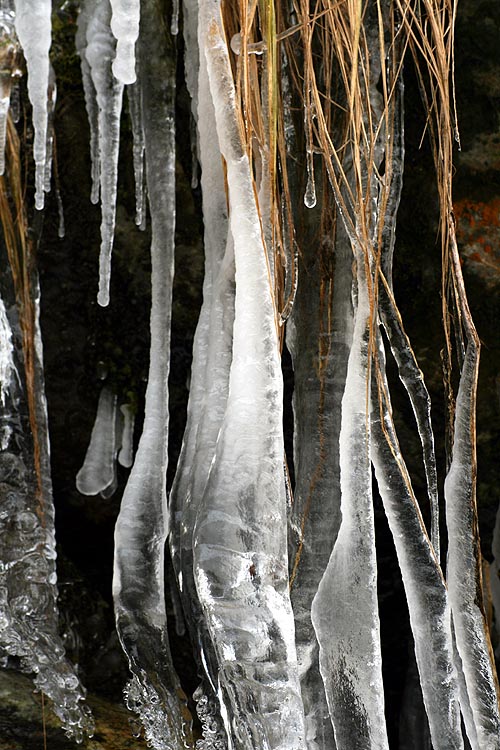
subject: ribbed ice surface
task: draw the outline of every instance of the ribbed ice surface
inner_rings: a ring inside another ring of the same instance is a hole
[[[150,366],[146,396],[144,425],[135,460],[123,497],[115,531],[115,549],[113,591],[117,629],[133,675],[126,690],[128,706],[139,714],[149,743],[158,750],[179,750],[190,731],[185,722],[181,688],[172,664],[167,633],[164,582],[164,548],[167,534],[166,481],[168,431],[168,380],[170,353],[170,329],[172,286],[174,259],[175,205],[175,142],[174,119],[175,85],[175,54],[168,37],[158,33],[162,20],[156,3],[143,4],[139,45],[139,81],[143,111],[148,113],[143,119],[146,159],[146,171],[152,226],[152,289]]]
[[[358,272],[358,299],[352,345],[349,357],[345,389],[342,401],[342,416],[340,438],[341,523],[334,549],[312,605],[312,620],[320,648],[319,659],[338,750],[350,750],[357,747],[387,750],[388,744],[385,723],[380,644],[380,630],[377,597],[377,571],[375,546],[370,453],[369,403],[367,394],[369,322],[370,313],[363,257],[359,249],[356,256]]]
[[[448,530],[448,553],[447,580],[458,654],[460,658],[477,741],[472,750],[498,750],[500,746],[500,721],[496,681],[492,669],[492,653],[486,621],[478,605],[477,596],[479,565],[474,534],[477,522],[474,492],[474,478],[473,474],[475,459],[473,448],[471,401],[477,375],[478,355],[473,343],[469,342],[462,370],[456,405],[454,438],[452,462],[445,481],[446,518]]]
[[[264,747],[292,750],[305,747],[304,722],[295,651],[293,618],[289,599],[286,548],[286,502],[283,470],[282,387],[275,317],[267,265],[248,161],[241,146],[235,108],[235,96],[228,54],[220,24],[218,3],[210,0],[200,5],[200,50],[206,57],[220,148],[227,165],[231,230],[235,248],[236,290],[233,348],[227,407],[217,443],[215,457],[195,527],[193,548],[196,586],[218,661],[218,681],[227,731],[238,748],[253,749]]]

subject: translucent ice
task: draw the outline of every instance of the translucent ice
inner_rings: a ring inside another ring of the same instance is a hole
[[[99,266],[99,284],[98,301],[100,305],[105,306],[109,303],[109,288],[111,269],[111,257],[114,233],[116,205],[120,120],[123,92],[123,84],[114,78],[111,67],[115,52],[115,40],[110,29],[111,8],[108,0],[88,0],[84,7],[86,16],[86,41],[85,56],[90,69],[90,74],[95,91],[98,108],[98,133],[101,201],[102,218],[101,225],[101,244]]]
[[[15,29],[15,16],[10,3],[0,6],[0,132],[0,174],[4,174],[5,162],[5,149],[7,129],[7,118],[9,111],[11,91],[13,80],[20,76],[19,62],[20,48]]]
[[[33,150],[36,170],[35,179],[35,207],[42,210],[44,203],[45,165],[46,159],[47,124],[47,95],[49,80],[49,51],[51,43],[51,22],[52,4],[51,0],[15,0],[15,24],[17,35],[22,46],[28,69],[28,92],[33,111],[33,124],[35,133]]]
[[[131,467],[133,463],[133,438],[135,418],[135,414],[132,405],[128,404],[124,404],[119,408],[123,417],[123,423],[121,443],[120,449],[118,455],[118,462],[123,466],[127,468]]]
[[[168,430],[168,386],[172,285],[174,261],[175,201],[175,142],[174,119],[175,91],[175,51],[168,34],[158,33],[165,28],[157,3],[143,3],[139,44],[139,83],[142,94],[143,122],[146,158],[146,173],[152,225],[152,289],[150,366],[146,396],[144,425],[136,456],[123,497],[116,525],[113,593],[118,634],[128,659],[132,677],[127,688],[127,703],[141,718],[148,742],[158,750],[169,750],[183,746],[189,729],[183,717],[182,691],[172,663],[167,634],[164,582],[164,547],[167,534],[166,481]]]
[[[236,292],[233,349],[227,406],[216,447],[215,457],[196,522],[193,540],[195,578],[198,594],[218,660],[219,693],[228,734],[238,747],[247,749],[265,747],[293,750],[304,747],[305,733],[294,640],[294,625],[289,598],[286,547],[286,502],[283,470],[282,387],[278,348],[276,316],[271,291],[266,253],[263,243],[248,159],[240,140],[231,67],[220,21],[218,1],[208,0],[200,5],[200,54],[206,54],[210,90],[214,105],[219,145],[227,166],[231,230],[235,248]]]
[[[368,383],[368,349],[370,322],[367,282],[364,272],[365,265],[362,250],[358,247],[356,255],[358,274],[358,302],[342,406],[340,440],[341,524],[332,554],[312,606],[312,620],[320,648],[320,665],[338,750],[350,750],[354,747],[388,750],[388,743],[385,724],[380,644],[380,630],[377,599],[377,571],[375,549],[371,470]]]
[[[486,621],[478,603],[478,579],[480,571],[477,554],[475,490],[474,424],[473,420],[478,362],[478,343],[471,339],[468,344],[462,370],[456,405],[453,451],[453,457],[445,482],[446,517],[448,530],[448,553],[447,580],[458,654],[459,654],[477,737],[477,750],[498,750],[500,746],[500,721],[496,681],[492,666],[492,653]]]
[[[76,477],[76,485],[79,492],[85,495],[95,495],[104,490],[112,484],[114,477],[117,446],[116,445],[116,421],[117,397],[108,387],[104,387],[101,391],[98,404],[96,416],[89,444],[83,465]]]

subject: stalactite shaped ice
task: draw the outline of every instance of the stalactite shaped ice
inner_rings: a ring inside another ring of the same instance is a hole
[[[123,93],[123,84],[114,78],[111,67],[115,52],[115,40],[109,27],[111,14],[109,0],[87,0],[85,8],[87,15],[85,56],[90,68],[90,74],[95,91],[98,108],[98,138],[102,219],[101,224],[101,243],[99,265],[99,282],[98,303],[103,306],[109,305],[109,289],[111,270],[111,257],[114,235],[116,204],[120,124]]]
[[[0,396],[1,404],[5,407],[6,398],[9,392],[10,384],[16,373],[14,361],[14,354],[11,329],[3,300],[0,297]]]
[[[111,29],[117,41],[116,50],[116,56],[111,67],[115,78],[125,84],[132,84],[136,81],[135,60],[135,46],[139,32],[140,10],[140,0],[110,0],[112,10]]]
[[[118,455],[118,463],[125,468],[130,468],[133,464],[133,438],[135,419],[135,413],[131,404],[124,404],[119,408],[123,418],[123,424],[120,449]]]
[[[427,483],[429,503],[431,511],[431,538],[438,561],[440,557],[439,505],[433,429],[431,419],[431,401],[423,377],[404,327],[394,299],[392,277],[397,214],[402,193],[404,161],[404,109],[403,102],[404,88],[401,73],[395,88],[395,108],[393,134],[390,155],[391,159],[390,170],[391,183],[388,196],[381,191],[380,198],[386,198],[382,235],[381,269],[386,280],[380,287],[379,311],[398,368],[399,376],[408,394],[415,417],[422,447],[422,454]]]
[[[136,215],[135,222],[141,229],[145,229],[146,209],[146,196],[144,176],[144,139],[140,95],[140,89],[137,83],[127,87],[127,95],[133,138],[133,158],[135,185],[136,209]]]
[[[435,750],[461,750],[463,746],[461,727],[458,683],[454,664],[450,609],[444,579],[433,547],[430,543],[412,488],[411,481],[401,454],[394,427],[385,370],[385,354],[380,334],[378,334],[377,369],[373,376],[371,427],[372,460],[379,490],[393,538],[405,589],[415,647],[415,652],[424,704],[429,722],[432,744]]]
[[[89,444],[83,465],[76,477],[76,485],[79,492],[85,495],[95,495],[104,490],[112,484],[114,478],[116,453],[117,449],[116,440],[116,427],[117,397],[106,385],[100,393],[96,416]]]
[[[35,205],[38,210],[44,209],[44,194],[47,128],[47,94],[49,82],[49,51],[51,44],[51,22],[52,4],[51,0],[15,0],[15,24],[17,35],[22,46],[27,65],[28,75],[28,94],[33,110],[32,115],[34,131],[34,142],[33,151],[36,171],[35,176]]]
[[[4,175],[5,163],[5,150],[7,130],[7,119],[9,111],[12,85],[14,79],[20,76],[19,62],[20,52],[20,47],[15,28],[15,15],[10,2],[0,6],[0,175]]]
[[[198,599],[193,572],[193,529],[214,456],[216,443],[226,406],[232,350],[232,332],[234,321],[234,254],[232,237],[229,230],[224,180],[218,140],[214,135],[216,129],[214,108],[210,92],[205,56],[201,56],[198,81],[191,83],[196,93],[199,89],[199,101],[192,103],[193,112],[198,113],[199,148],[202,171],[201,179],[204,225],[205,269],[202,307],[194,341],[187,423],[176,474],[170,497],[170,547],[186,621],[191,637],[200,674],[207,673],[197,692],[196,705],[202,728],[206,750],[216,747],[222,749],[227,743],[221,717],[216,685],[217,679],[216,659]],[[198,59],[198,46],[193,28],[185,26],[186,48],[186,64],[193,69]],[[190,7],[190,24],[197,20],[196,8]]]
[[[142,3],[139,45],[139,69],[146,155],[146,174],[152,225],[152,290],[150,366],[146,397],[144,426],[134,464],[124,493],[115,531],[115,551],[113,589],[117,629],[133,675],[126,690],[128,707],[138,713],[144,726],[147,741],[158,750],[175,750],[189,741],[181,698],[182,692],[172,664],[167,633],[164,582],[164,548],[167,532],[166,485],[168,427],[168,383],[172,284],[174,265],[175,197],[175,139],[174,118],[175,96],[175,49],[170,36],[159,32],[164,26],[158,5],[152,0]]]
[[[385,723],[380,644],[380,630],[377,599],[377,571],[375,549],[370,450],[369,402],[368,392],[370,311],[363,253],[359,247],[356,254],[358,294],[352,345],[349,357],[345,389],[342,401],[342,417],[340,435],[341,523],[334,549],[312,605],[312,620],[320,648],[320,667],[324,682],[338,750],[350,750],[354,747],[387,750],[388,744]]]
[[[291,577],[291,598],[295,621],[297,650],[302,695],[306,719],[308,748],[330,750],[334,742],[323,682],[319,669],[318,645],[311,619],[311,605],[331,554],[340,523],[340,491],[339,438],[342,397],[352,336],[353,314],[351,297],[352,281],[352,251],[343,227],[339,222],[334,243],[326,236],[320,244],[306,241],[302,243],[301,258],[307,270],[302,274],[292,314],[287,326],[287,342],[292,355],[294,370],[294,464],[296,480],[293,503],[290,513],[289,554]],[[311,210],[311,228],[314,233],[316,216]],[[330,267],[327,283],[322,282],[321,276]]]
[[[235,249],[236,283],[234,337],[227,406],[216,449],[215,458],[195,526],[193,547],[195,577],[198,593],[218,661],[218,679],[226,730],[237,747],[248,749],[263,747],[292,750],[305,747],[304,723],[295,651],[293,618],[289,601],[286,550],[286,502],[283,470],[282,387],[275,316],[267,260],[263,245],[248,159],[242,147],[236,114],[234,84],[217,1],[209,0],[200,4],[200,54],[205,54],[221,152],[226,161],[230,209],[230,223]]]
[[[500,718],[496,679],[492,667],[493,656],[486,619],[478,603],[478,582],[481,576],[480,563],[475,535],[477,524],[475,498],[474,409],[474,396],[477,380],[478,358],[478,345],[472,339],[468,344],[462,370],[456,405],[453,451],[453,457],[445,482],[446,519],[448,531],[448,553],[447,580],[458,653],[460,657],[477,738],[477,744],[472,750],[498,750],[500,746]]]
[[[54,121],[55,109],[57,98],[57,86],[55,72],[51,64],[49,70],[49,80],[47,94],[47,133],[46,156],[44,184],[44,191],[49,193],[51,186],[54,139]]]
[[[92,78],[90,66],[85,54],[87,46],[87,28],[90,16],[94,9],[94,3],[89,0],[80,6],[75,39],[76,50],[80,58],[81,64],[82,79],[85,101],[90,132],[91,185],[91,201],[94,205],[99,201],[100,185],[99,133],[99,124],[98,119],[99,113],[95,88]]]

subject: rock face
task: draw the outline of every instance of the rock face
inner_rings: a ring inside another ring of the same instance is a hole
[[[51,750],[73,750],[76,746],[74,742],[66,738],[60,728],[60,724],[53,714],[47,701],[43,702],[40,694],[34,693],[32,681],[27,677],[10,670],[0,670],[0,750],[30,750],[47,747]],[[89,701],[96,720],[96,730],[93,738],[85,740],[80,747],[84,750],[139,750],[146,747],[145,742],[134,737],[129,720],[130,714],[123,706],[92,696]]]

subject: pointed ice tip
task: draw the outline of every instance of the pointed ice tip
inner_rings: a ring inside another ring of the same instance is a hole
[[[37,192],[35,195],[35,208],[38,210],[43,210],[44,208],[44,194],[43,189],[41,192]]]

